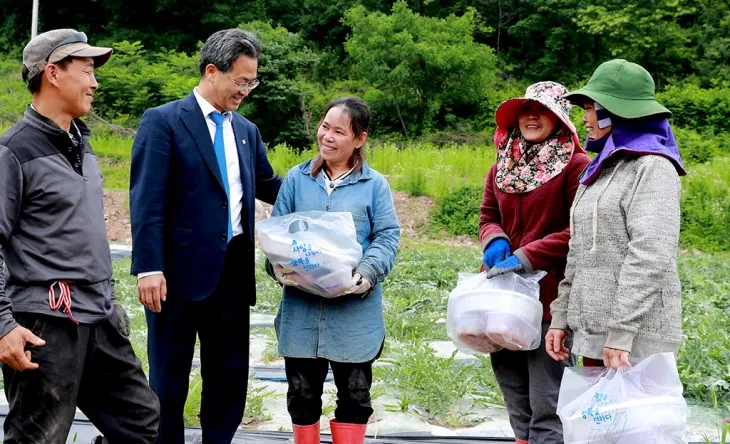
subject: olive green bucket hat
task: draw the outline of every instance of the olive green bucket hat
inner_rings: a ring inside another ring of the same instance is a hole
[[[614,59],[601,64],[595,71],[585,86],[564,96],[570,102],[579,105],[586,101],[586,97],[600,104],[611,113],[621,117],[630,119],[662,114],[671,116],[671,112],[655,100],[655,83],[649,72],[639,65],[622,59]]]

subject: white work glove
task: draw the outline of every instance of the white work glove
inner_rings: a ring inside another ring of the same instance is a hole
[[[360,294],[364,296],[370,289],[372,285],[370,281],[365,278],[359,273],[354,273],[351,283],[351,287],[348,291],[348,293],[355,294]]]
[[[289,274],[293,273],[293,270],[286,269],[277,264],[273,266],[273,269],[276,280],[283,285],[293,286],[297,286],[297,283],[288,277]]]

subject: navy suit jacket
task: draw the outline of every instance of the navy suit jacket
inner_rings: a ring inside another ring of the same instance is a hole
[[[167,281],[168,299],[196,301],[207,298],[219,284],[226,255],[229,211],[227,199],[209,130],[195,96],[191,93],[186,98],[147,110],[143,115],[132,149],[130,188],[130,209],[133,248],[131,274],[162,270]],[[253,261],[254,249],[255,197],[273,205],[281,185],[281,178],[275,175],[266,155],[266,151],[258,127],[234,111],[232,122],[237,147],[243,192],[241,221],[244,232],[232,240],[231,245],[241,246],[238,256],[249,258],[239,275],[241,288],[250,294],[252,306],[255,302],[255,290]]]

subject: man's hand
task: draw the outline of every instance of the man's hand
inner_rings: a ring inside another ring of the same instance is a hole
[[[616,369],[623,367],[629,368],[633,366],[629,363],[629,353],[628,351],[604,347],[603,352],[603,360],[605,368]]]
[[[31,362],[31,352],[25,350],[26,342],[38,347],[45,345],[45,341],[35,335],[29,330],[19,325],[0,339],[0,362],[7,364],[18,371],[33,370],[40,366],[36,363]]]
[[[163,274],[155,274],[138,279],[138,298],[141,303],[151,311],[159,313],[162,309],[161,302],[166,300],[167,291],[166,282]]]
[[[545,345],[548,355],[557,361],[561,361],[567,359],[569,355],[569,349],[563,345],[567,336],[567,332],[561,329],[552,328],[547,331],[545,341]]]

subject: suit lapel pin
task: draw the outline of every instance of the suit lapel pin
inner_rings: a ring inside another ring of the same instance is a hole
[[[242,139],[242,144],[245,145],[246,144],[246,140],[244,139]]]

